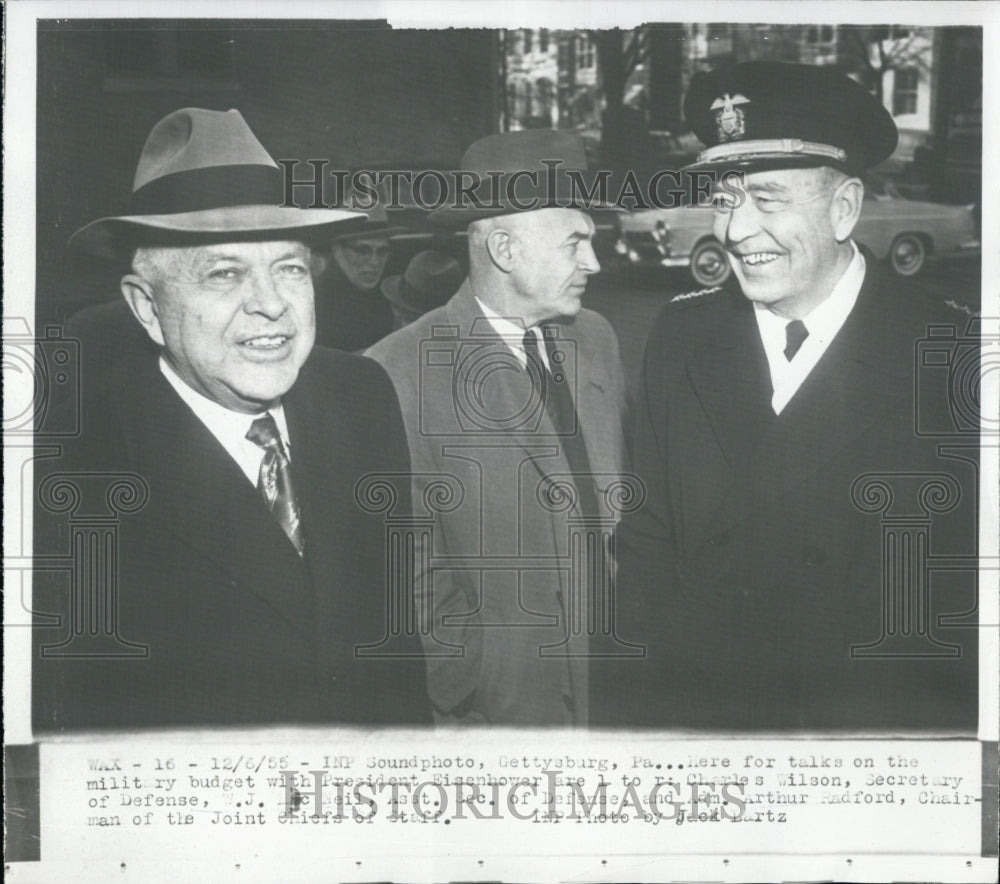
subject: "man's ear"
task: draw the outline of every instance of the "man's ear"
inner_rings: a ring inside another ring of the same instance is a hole
[[[327,270],[329,262],[333,258],[329,258],[317,249],[312,249],[310,256],[310,271],[314,278],[325,274]]]
[[[495,228],[488,233],[485,242],[486,248],[491,260],[495,266],[503,272],[510,273],[514,266],[513,245],[513,236],[509,231],[503,228]]]
[[[128,274],[122,277],[120,284],[121,292],[133,313],[153,341],[160,346],[164,346],[165,342],[159,320],[153,287],[147,280],[135,274]]]
[[[864,186],[860,178],[855,177],[844,180],[835,190],[831,206],[832,221],[835,237],[838,242],[844,242],[849,238],[859,218],[862,209],[864,193]]]

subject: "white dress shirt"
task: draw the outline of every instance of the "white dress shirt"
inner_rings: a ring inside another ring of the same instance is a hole
[[[265,452],[261,447],[245,438],[254,420],[268,413],[274,418],[287,454],[290,459],[290,442],[283,408],[280,404],[266,412],[251,415],[230,410],[196,391],[180,378],[161,355],[159,362],[160,371],[182,399],[236,462],[252,484],[257,487],[261,462]]]
[[[476,297],[476,301],[482,311],[492,327],[514,354],[523,368],[527,366],[527,355],[524,350],[523,339],[526,329],[509,319],[499,315]],[[530,330],[535,336],[538,341],[538,351],[546,370],[550,370],[548,356],[540,326],[535,324]]]
[[[784,353],[787,343],[786,327],[790,320],[773,312],[765,305],[754,302],[755,315],[769,367],[773,390],[771,402],[774,413],[779,415],[815,367],[843,325],[855,304],[865,276],[865,260],[852,240],[853,256],[848,266],[828,297],[802,319],[809,334],[790,362]]]

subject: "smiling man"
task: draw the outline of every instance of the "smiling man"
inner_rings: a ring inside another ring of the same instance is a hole
[[[896,128],[888,112],[863,87],[831,68],[754,61],[695,77],[684,102],[688,122],[707,147],[692,169],[745,175],[741,194],[719,192],[713,229],[735,269],[732,285],[678,296],[662,312],[648,339],[635,424],[634,468],[648,491],[645,507],[623,520],[619,533],[619,592],[623,634],[644,636],[650,655],[640,664],[603,666],[593,677],[609,725],[623,722],[730,730],[813,730],[975,732],[977,703],[977,629],[957,616],[976,609],[975,578],[954,570],[931,578],[922,554],[888,529],[907,516],[933,537],[934,555],[975,556],[976,441],[953,459],[938,454],[938,439],[919,436],[915,402],[947,427],[949,404],[915,367],[919,343],[933,325],[961,336],[965,325],[912,290],[900,289],[852,237],[865,192],[859,174],[890,156],[897,142]],[[953,489],[946,505],[932,505],[924,486]]]
[[[548,185],[545,162],[560,161],[563,170],[586,168],[582,140],[568,133],[540,130],[490,136],[473,144],[463,157],[462,168],[501,183],[495,194],[479,193],[479,202],[437,210],[434,221],[468,231],[470,276],[449,302],[378,343],[368,353],[388,370],[401,401],[414,470],[414,500],[424,502],[433,517],[433,542],[427,539],[416,591],[432,626],[425,634],[429,689],[438,719],[448,722],[535,725],[578,725],[588,722],[588,637],[580,622],[601,581],[571,561],[570,524],[609,516],[606,493],[623,470],[624,384],[615,334],[603,318],[582,306],[588,280],[601,269],[591,244],[595,225],[584,211],[567,206],[568,192]],[[445,486],[454,489],[454,505],[433,507]]]
[[[75,233],[71,243],[86,252],[132,264],[120,283],[126,304],[156,349],[125,347],[116,365],[97,378],[83,377],[82,435],[40,466],[37,550],[62,555],[71,544],[56,488],[71,483],[84,509],[102,501],[116,514],[117,547],[105,573],[81,559],[96,552],[78,549],[74,581],[40,573],[35,582],[34,724],[41,730],[349,722],[385,724],[431,722],[419,641],[402,637],[390,649],[397,657],[358,658],[356,645],[376,645],[387,635],[384,523],[357,505],[354,487],[367,474],[406,474],[410,464],[397,400],[385,373],[368,359],[314,347],[315,323],[310,246],[362,217],[353,212],[281,208],[281,175],[239,113],[190,108],[173,112],[154,127],[140,156],[130,214],[96,221]],[[117,334],[125,338],[138,332],[128,315]],[[398,491],[400,512],[409,509],[408,482]],[[83,340],[82,347],[105,345],[103,340]]]

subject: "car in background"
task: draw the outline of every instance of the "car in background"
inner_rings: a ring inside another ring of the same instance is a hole
[[[980,246],[973,206],[957,206],[906,199],[885,179],[870,173],[866,178],[865,198],[860,219],[853,234],[855,240],[865,245],[880,259],[885,260],[896,274],[906,277],[920,273],[928,259],[978,254]],[[708,287],[719,285],[729,277],[731,268],[726,251],[712,233],[714,211],[710,206],[683,206],[674,208],[638,210],[619,217],[620,235],[614,250],[627,264],[641,266],[686,267],[698,285]]]

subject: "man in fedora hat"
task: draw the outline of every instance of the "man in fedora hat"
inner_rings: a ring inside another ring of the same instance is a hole
[[[380,285],[390,258],[391,237],[405,229],[400,226],[391,226],[383,202],[386,195],[376,190],[377,201],[367,212],[367,218],[357,225],[335,230],[328,250],[323,253],[322,267],[315,276],[317,327],[317,344],[351,352],[364,350],[390,333],[394,326],[392,308],[380,295]],[[349,192],[343,201],[345,208],[351,208],[353,193]],[[367,206],[369,201],[363,200],[360,204]]]
[[[975,444],[951,458],[937,455],[938,438],[923,437],[914,404],[948,422],[946,397],[932,395],[914,366],[920,342],[934,324],[955,329],[957,318],[893,283],[852,235],[865,196],[861,173],[890,156],[898,141],[894,121],[874,96],[835,69],[752,61],[695,77],[685,99],[685,116],[706,147],[692,169],[743,173],[743,187],[719,190],[713,231],[726,248],[734,271],[733,285],[680,295],[664,308],[648,339],[635,424],[634,470],[647,488],[646,505],[620,525],[618,591],[624,627],[644,636],[650,655],[640,664],[606,667],[595,677],[608,723],[748,730],[926,731],[969,734],[976,729],[977,688],[974,572],[955,569],[929,578],[926,541],[937,555],[975,556]]]
[[[120,282],[124,300],[158,352],[131,351],[103,378],[84,388],[83,431],[39,481],[39,548],[55,554],[70,546],[57,491],[65,480],[77,488],[77,509],[93,506],[91,482],[103,476],[130,489],[125,498],[110,491],[98,498],[118,513],[116,557],[103,579],[82,583],[95,566],[77,560],[74,582],[37,576],[33,722],[40,729],[352,722],[405,723],[430,721],[419,642],[400,639],[392,657],[359,657],[357,645],[377,645],[386,635],[383,518],[363,511],[355,500],[355,483],[370,473],[406,474],[409,463],[398,403],[387,376],[372,361],[315,347],[310,245],[360,218],[347,211],[283,209],[280,171],[238,113],[188,108],[169,114],[152,129],[140,157],[129,214],[98,220],[75,233],[70,243],[93,254],[132,263]],[[405,482],[398,505],[409,508]]]
[[[428,250],[418,253],[408,264],[403,274],[390,276],[383,281],[380,287],[383,294],[393,308],[395,331],[411,323],[430,310],[443,305],[458,289],[462,282],[463,274],[458,261],[440,252]]]
[[[416,597],[431,625],[424,633],[429,690],[440,721],[533,725],[581,725],[588,717],[586,612],[604,567],[595,564],[596,576],[573,566],[569,537],[572,524],[606,524],[606,490],[615,484],[623,468],[624,385],[616,337],[606,320],[581,305],[587,281],[600,268],[591,243],[595,225],[584,211],[569,205],[572,194],[550,189],[544,161],[560,162],[560,173],[586,166],[582,140],[571,134],[538,130],[489,136],[473,144],[463,156],[462,169],[476,174],[496,192],[435,210],[432,221],[467,231],[470,271],[458,292],[445,304],[379,343],[367,353],[387,369],[400,397],[413,461],[415,498],[434,522],[421,551]],[[438,492],[445,486],[454,495],[446,501]]]

